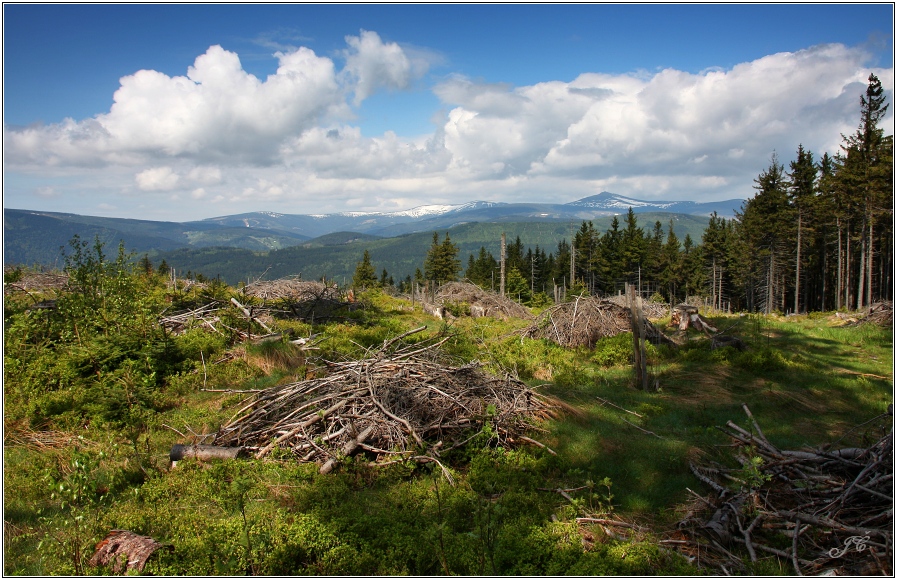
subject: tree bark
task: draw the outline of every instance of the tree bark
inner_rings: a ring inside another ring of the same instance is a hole
[[[840,222],[840,218],[836,218],[836,223],[838,231],[837,267],[836,282],[836,309],[840,311],[842,304],[842,266],[843,252],[842,231],[842,227]]]
[[[799,299],[800,293],[801,256],[802,215],[800,211],[798,212],[797,235],[796,267],[795,278],[794,309],[796,315],[800,312],[800,303]]]
[[[226,447],[207,445],[190,445],[174,444],[169,455],[171,461],[177,461],[189,458],[195,458],[200,460],[219,459],[235,459],[241,456],[245,450],[241,447]]]
[[[873,261],[874,253],[873,249],[874,245],[874,239],[873,234],[874,230],[872,217],[870,214],[869,223],[868,248],[866,272],[867,270],[866,297],[865,301],[867,305],[872,305],[873,276]]]
[[[866,233],[865,224],[862,225],[860,238],[861,246],[859,264],[859,271],[857,293],[857,310],[865,306],[865,301],[866,263],[867,241],[865,235]]]
[[[503,298],[505,295],[506,267],[506,234],[503,232],[501,236],[500,259],[500,294]]]
[[[640,298],[636,297],[635,287],[627,283],[626,287],[631,317],[634,351],[634,367],[636,378],[636,384],[644,391],[648,391],[648,380],[646,368],[645,352],[643,331],[644,323],[639,302]]]

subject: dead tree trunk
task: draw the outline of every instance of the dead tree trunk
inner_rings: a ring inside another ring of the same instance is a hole
[[[231,302],[241,310],[249,321],[255,321],[261,326],[271,335],[272,331],[269,327],[259,320],[257,318],[253,317],[251,311],[246,308],[238,301],[232,297]]]
[[[506,234],[503,232],[501,236],[500,257],[500,290],[499,294],[503,297],[505,296],[506,264]]]
[[[626,288],[631,316],[634,351],[634,367],[636,380],[636,384],[644,391],[648,391],[648,379],[646,366],[644,326],[644,321],[641,310],[640,303],[640,298],[636,298],[635,288],[631,285],[627,283]]]

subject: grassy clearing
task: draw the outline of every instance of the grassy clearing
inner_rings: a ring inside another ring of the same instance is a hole
[[[178,338],[158,386],[149,382],[150,366],[117,367],[98,359],[99,378],[59,354],[39,320],[10,302],[6,305],[4,503],[5,575],[52,575],[103,572],[86,566],[94,545],[110,528],[127,529],[153,537],[174,547],[154,554],[145,571],[165,575],[320,574],[695,575],[701,571],[649,541],[619,542],[592,528],[585,549],[575,517],[603,513],[663,530],[674,523],[688,489],[703,490],[687,468],[689,459],[718,452],[727,441],[715,427],[730,421],[748,427],[741,405],[748,405],[771,441],[783,448],[861,442],[865,433],[852,427],[885,411],[893,396],[893,331],[872,326],[838,327],[828,317],[717,317],[710,322],[746,340],[748,351],[710,350],[708,340],[696,335],[680,350],[649,348],[649,370],[660,385],[656,393],[632,388],[627,336],[604,339],[593,349],[564,349],[550,343],[519,338],[525,322],[463,318],[443,323],[399,300],[374,292],[362,296],[364,307],[347,321],[313,325],[284,324],[302,336],[320,333],[319,351],[302,351],[285,342],[231,348],[213,335],[194,333]],[[274,454],[270,460],[203,464],[187,461],[169,470],[167,450],[193,433],[212,433],[238,409],[243,395],[229,391],[261,388],[307,378],[322,360],[357,358],[390,337],[426,324],[417,341],[442,331],[454,334],[445,348],[461,362],[479,359],[494,373],[510,373],[562,401],[565,413],[535,436],[557,452],[557,457],[533,446],[510,451],[492,449],[479,440],[442,458],[457,483],[449,486],[437,467],[407,463],[377,469],[351,459],[335,474],[320,476],[314,467]],[[144,397],[124,409],[109,404],[94,415],[86,401],[99,383],[120,395]],[[757,568],[757,573],[776,573],[778,564],[770,561]],[[572,503],[550,489],[574,489]],[[50,378],[59,387],[40,389]]]

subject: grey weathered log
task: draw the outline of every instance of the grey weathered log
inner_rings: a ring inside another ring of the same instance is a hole
[[[171,461],[178,461],[184,459],[193,458],[201,460],[220,459],[235,459],[245,454],[244,447],[227,447],[208,445],[192,445],[174,444],[169,455]]]
[[[355,438],[349,441],[345,444],[341,450],[342,456],[349,456],[360,445],[367,439],[374,430],[374,426],[370,426]],[[340,461],[339,458],[330,458],[318,471],[322,474],[326,474],[332,471]]]
[[[721,543],[725,545],[731,544],[732,536],[730,529],[737,520],[738,514],[744,501],[744,497],[736,497],[733,501],[724,503],[702,527],[711,533]]]
[[[248,320],[257,322],[261,326],[270,334],[274,333],[270,328],[257,318],[252,316],[251,312],[240,303],[237,299],[232,297],[231,302],[241,310],[244,314]]]

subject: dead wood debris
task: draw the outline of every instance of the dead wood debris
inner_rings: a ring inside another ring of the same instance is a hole
[[[744,572],[747,568],[743,553],[751,562],[770,555],[778,556],[798,574],[866,575],[871,574],[893,575],[893,430],[891,414],[881,415],[860,426],[872,425],[878,430],[874,443],[867,447],[835,449],[830,446],[798,451],[781,450],[768,441],[748,408],[743,405],[753,428],[744,429],[729,421],[723,431],[734,441],[734,458],[743,466],[734,470],[718,464],[690,465],[693,473],[714,492],[696,504],[679,524],[678,548],[685,553],[700,556],[704,564]]]
[[[243,287],[244,296],[260,299],[263,305],[253,307],[253,312],[269,315],[274,318],[294,319],[313,322],[321,322],[338,318],[340,312],[349,311],[364,306],[355,301],[351,295],[344,299],[336,285],[329,285],[316,281],[303,281],[297,278],[284,278],[272,281],[258,281]]]
[[[871,305],[866,313],[858,316],[854,321],[849,322],[846,326],[853,326],[868,323],[875,324],[884,327],[893,327],[893,302],[889,301],[875,303]]]
[[[221,307],[218,302],[212,302],[192,310],[187,310],[160,317],[159,324],[168,331],[174,335],[178,335],[183,333],[194,326],[199,325],[209,330],[216,332],[221,333],[215,325],[221,322],[218,313]]]
[[[39,272],[25,272],[20,279],[12,283],[4,283],[4,293],[7,294],[14,292],[24,292],[29,293],[34,292],[61,291],[67,289],[69,279],[67,274],[61,273]]]
[[[91,441],[81,438],[74,434],[61,431],[43,430],[34,430],[26,426],[18,424],[6,424],[4,430],[4,446],[20,446],[35,450],[66,449],[74,445],[87,446],[96,445]]]
[[[711,336],[710,332],[718,332],[718,329],[709,324],[699,315],[698,307],[686,304],[679,304],[672,311],[670,326],[677,326],[679,331],[685,331],[690,327],[702,332],[709,337]]]
[[[523,330],[523,336],[536,339],[546,339],[566,347],[585,346],[592,349],[597,340],[626,332],[631,332],[632,326],[630,309],[612,301],[595,297],[576,297],[574,301],[558,304],[542,312],[530,326]],[[646,338],[653,343],[675,344],[652,324],[646,320]]]
[[[340,298],[338,288],[334,285],[326,285],[318,281],[304,281],[294,276],[271,281],[257,281],[247,285],[243,289],[244,295],[264,300],[290,299],[295,301],[312,300],[323,298],[328,298],[336,300]]]
[[[670,308],[668,304],[655,302],[648,300],[643,300],[641,304],[643,315],[650,320],[657,320],[662,319],[670,314]],[[628,298],[623,293],[605,298],[607,301],[615,303],[619,306],[628,308]]]
[[[105,566],[112,565],[112,573],[121,574],[127,571],[135,569],[139,572],[143,572],[146,562],[155,551],[165,546],[150,537],[142,536],[126,530],[111,530],[106,537],[97,544],[95,553],[88,564],[92,566]]]
[[[537,420],[551,416],[556,407],[548,398],[534,392],[523,383],[510,377],[498,378],[483,372],[476,363],[453,367],[442,362],[440,347],[449,337],[436,337],[417,343],[405,343],[403,339],[426,328],[420,327],[383,343],[379,349],[362,360],[328,363],[330,375],[271,388],[255,394],[215,436],[214,444],[220,446],[241,446],[262,459],[276,447],[287,449],[300,461],[321,463],[323,473],[358,448],[381,462],[407,459],[438,462],[438,453],[464,445],[489,422],[492,426],[493,443],[505,446],[525,441],[542,445],[524,435],[527,431],[538,430]]]
[[[487,291],[470,282],[450,282],[440,286],[436,294],[436,300],[438,304],[443,305],[450,303],[467,303],[470,308],[470,315],[474,317],[481,317],[485,316],[504,319],[513,318],[531,319],[532,315],[526,307],[508,298],[496,293]]]

